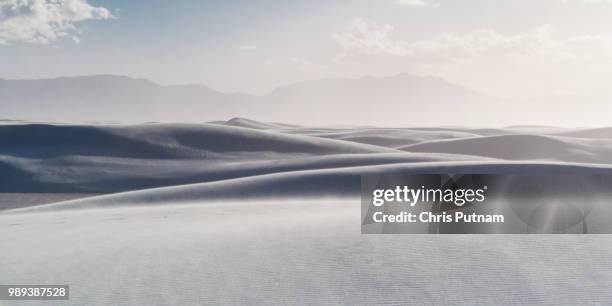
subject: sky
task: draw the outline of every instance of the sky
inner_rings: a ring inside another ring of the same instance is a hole
[[[100,74],[116,74],[149,79],[162,84],[203,84],[220,91],[264,94],[279,86],[305,80],[329,78],[356,78],[364,76],[389,76],[401,73],[436,76],[491,96],[524,98],[563,95],[612,95],[609,81],[612,77],[612,0],[525,0],[503,1],[477,0],[433,0],[273,1],[203,1],[49,0],[0,0],[0,79],[23,79]]]

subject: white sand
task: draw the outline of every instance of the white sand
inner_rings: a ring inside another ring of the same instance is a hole
[[[605,236],[541,235],[458,235],[360,235],[359,174],[375,172],[421,172],[524,173],[539,172],[566,173],[609,173],[611,135],[605,130],[579,131],[547,128],[473,129],[403,129],[393,132],[371,128],[307,128],[248,122],[258,129],[236,128],[236,120],[225,125],[76,126],[21,126],[21,135],[0,143],[0,177],[13,180],[3,186],[5,192],[17,192],[26,185],[31,193],[57,189],[118,191],[144,187],[160,187],[3,212],[0,216],[0,284],[70,284],[72,305],[111,304],[153,305],[178,304],[336,304],[357,305],[386,304],[611,304],[612,294],[607,285],[612,281],[611,238]],[[0,135],[10,135],[5,126],[0,126]],[[89,141],[93,134],[106,141]],[[207,151],[205,158],[194,153]],[[118,142],[124,146],[104,145]]]

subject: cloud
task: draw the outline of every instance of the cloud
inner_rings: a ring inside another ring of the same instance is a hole
[[[48,44],[64,37],[69,37],[78,42],[78,31],[75,25],[76,23],[88,20],[103,20],[115,18],[105,7],[95,7],[87,3],[86,0],[0,0],[0,44],[8,44],[12,42],[24,42],[40,44]]]
[[[564,3],[575,2],[580,2],[586,4],[612,4],[612,0],[560,0]]]
[[[403,6],[422,7],[437,7],[440,5],[437,3],[431,2],[427,0],[396,0],[396,3]]]
[[[255,45],[250,44],[246,44],[244,45],[240,45],[239,48],[240,51],[249,51],[257,49],[257,46]]]
[[[520,60],[530,58],[544,58],[552,60],[574,60],[612,58],[612,38],[607,36],[592,35],[584,36],[576,36],[562,39],[556,38],[554,29],[549,25],[544,25],[536,28],[529,32],[519,34],[505,35],[491,29],[482,29],[460,34],[442,34],[431,39],[414,41],[408,41],[397,38],[393,26],[379,24],[356,17],[351,22],[346,32],[332,35],[333,39],[341,46],[346,54],[356,53],[372,55],[407,56],[440,60],[460,60],[489,55]]]
[[[411,43],[407,53],[414,55],[435,55],[441,58],[474,58],[487,55],[517,60],[526,61],[534,59],[539,61],[544,60],[560,61],[573,60],[609,60],[612,56],[612,37],[597,35],[589,35],[558,38],[553,27],[549,25],[542,25],[526,33],[510,35],[505,35],[490,29],[479,30],[463,34],[446,34],[432,40]]]
[[[303,58],[297,57],[292,57],[294,58],[289,58],[289,61],[295,64],[296,64],[297,69],[303,71],[316,70],[320,70],[325,69],[328,67],[327,66],[319,64],[313,63]]]
[[[332,34],[332,38],[340,44],[346,51],[358,51],[370,54],[379,54],[404,55],[408,53],[408,43],[401,40],[396,40],[391,37],[395,27],[388,25],[380,25],[374,22],[371,22],[355,16],[351,22],[347,32]]]
[[[599,5],[612,5],[612,0],[559,0],[561,3],[566,4],[575,4],[590,5],[594,6]]]

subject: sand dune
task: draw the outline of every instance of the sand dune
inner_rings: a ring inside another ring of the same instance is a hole
[[[379,165],[410,162],[415,163],[442,161],[478,160],[482,158],[449,154],[422,154],[400,153],[362,154],[340,154],[324,156],[306,156],[282,155],[280,159],[275,159],[268,155],[266,159],[260,156],[253,160],[242,160],[252,158],[251,154],[228,154],[225,159],[211,160],[189,159],[175,159],[171,160],[155,159],[116,158],[83,156],[67,156],[48,159],[29,159],[9,157],[0,157],[0,178],[8,182],[0,186],[1,192],[112,192],[221,180],[265,174],[312,169],[327,169],[368,165]],[[153,168],[150,163],[156,164]]]
[[[232,126],[248,128],[268,130],[273,129],[296,128],[299,126],[281,123],[277,123],[261,122],[244,118],[236,117],[226,121],[218,121],[214,123]]]
[[[511,160],[550,160],[570,162],[599,163],[612,163],[612,140],[598,139],[572,139],[558,136],[520,134],[516,135],[508,135],[481,137],[451,140],[429,141],[399,148],[408,152],[432,152],[481,156]]]
[[[11,212],[33,212],[102,207],[200,202],[237,201],[282,199],[286,200],[301,199],[359,197],[361,178],[362,174],[389,173],[429,173],[514,174],[537,173],[570,174],[612,174],[612,167],[591,165],[559,163],[525,163],[455,161],[451,162],[395,163],[384,165],[345,167],[337,168],[280,172],[212,182],[134,191],[71,201],[56,204],[33,207]]]
[[[251,129],[210,124],[157,124],[126,126],[109,125],[99,126],[67,125],[22,124],[24,125],[0,125],[0,154],[29,157],[50,157],[68,155],[80,155],[151,158],[203,157],[206,151],[215,152],[234,152],[238,151],[249,152],[265,151],[287,153],[319,154],[393,152],[392,150],[367,145],[294,135],[287,135]]]
[[[372,129],[364,128],[362,129],[355,129],[327,131],[321,131],[313,133],[307,133],[307,135],[355,142],[393,148],[397,148],[408,145],[422,142],[443,139],[465,138],[479,136],[468,132],[458,131],[434,131],[403,129]]]
[[[563,136],[583,138],[604,139],[612,139],[612,128],[605,128],[583,129],[561,132],[557,135]]]
[[[467,304],[598,304],[612,299],[607,287],[602,285],[611,281],[612,270],[609,265],[610,243],[608,236],[544,235],[361,235],[359,226],[360,212],[358,201],[334,200],[322,201],[301,201],[227,202],[204,205],[169,205],[138,208],[122,207],[117,209],[64,211],[60,212],[0,215],[0,239],[3,245],[1,272],[3,281],[22,284],[35,281],[45,284],[67,283],[71,285],[70,300],[59,303],[44,302],[53,305],[131,304],[146,305],[158,304],[263,305],[326,304],[339,305],[407,304],[450,304],[460,301]],[[41,303],[20,303],[18,305],[37,305]]]
[[[610,239],[605,236],[432,236],[385,236],[360,234],[360,175],[370,173],[612,173],[612,152],[606,129],[583,130],[519,127],[499,129],[453,128],[304,127],[239,119],[208,124],[85,125],[9,124],[0,126],[0,193],[12,192],[10,199],[24,199],[13,192],[55,192],[67,199],[79,197],[58,192],[104,192],[109,194],[29,207],[10,204],[11,210],[0,211],[1,277],[4,283],[71,284],[70,305],[109,304],[276,304],[402,304],[409,300],[424,304],[450,304],[457,299],[469,304],[506,304],[599,303],[612,299],[604,284],[612,281],[609,262]]]
[[[307,202],[298,203],[231,203],[210,205],[168,206],[84,211],[44,214],[10,215],[0,218],[3,263],[0,267],[3,278],[19,283],[28,283],[35,279],[43,283],[72,283],[70,304],[79,305],[126,303],[135,304],[192,304],[196,301],[206,304],[348,304],[352,305],[397,304],[413,301],[428,304],[442,304],[460,300],[470,304],[510,304],[519,301],[524,304],[599,303],[612,297],[602,284],[610,281],[609,240],[606,236],[420,236],[399,236],[361,235],[359,229],[359,207],[351,202]],[[26,250],[44,250],[40,256]]]
[[[564,130],[545,128],[542,134],[535,134],[536,127],[514,127],[506,129],[442,128],[399,128],[395,129],[367,127],[303,127],[278,123],[264,123],[242,118],[235,118],[228,121],[211,124],[81,125],[23,124],[0,125],[0,176],[6,183],[0,185],[1,192],[84,192],[105,193],[224,180],[268,174],[308,170],[321,170],[365,166],[379,166],[391,164],[478,161],[489,162],[508,160],[512,161],[541,162],[608,163],[612,161],[612,140],[585,137],[589,135],[601,136],[603,130]],[[527,128],[532,134],[524,134]]]

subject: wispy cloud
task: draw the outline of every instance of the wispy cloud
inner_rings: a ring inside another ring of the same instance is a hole
[[[529,32],[520,34],[506,35],[491,29],[482,29],[460,34],[443,34],[428,40],[409,41],[398,38],[393,26],[386,24],[379,24],[356,17],[351,22],[346,32],[334,34],[333,37],[346,53],[358,53],[374,55],[406,56],[423,57],[452,60],[470,58],[488,54],[510,57],[516,59],[543,57],[554,60],[579,59],[608,59],[612,58],[612,37],[598,35],[576,36],[562,39],[556,38],[554,29],[549,25],[540,26]]]
[[[244,45],[240,45],[239,48],[240,51],[249,51],[256,50],[257,48],[257,46],[252,44],[242,44]]]
[[[612,4],[612,0],[560,0],[564,3],[574,2],[578,2],[586,4]]]
[[[439,5],[440,4],[427,0],[396,0],[396,3],[403,6],[422,7],[438,7]]]
[[[316,70],[326,69],[327,67],[326,65],[318,64],[309,61],[303,58],[299,57],[291,57],[293,58],[289,58],[289,61],[295,64],[297,68],[298,69],[303,71]]]
[[[79,41],[77,28],[75,24],[87,20],[104,20],[114,18],[107,8],[101,7],[95,7],[86,2],[86,0],[2,0],[0,3],[0,44],[8,44],[12,42],[24,42],[42,44],[48,44],[64,37],[71,37],[75,42]]]
[[[382,25],[363,19],[359,17],[355,17],[350,23],[347,32],[333,34],[332,38],[340,44],[346,51],[356,51],[373,54],[405,55],[408,51],[409,45],[406,41],[393,39],[392,35],[395,27],[388,25]]]

